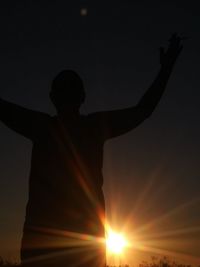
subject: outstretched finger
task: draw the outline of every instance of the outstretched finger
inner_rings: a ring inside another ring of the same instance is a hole
[[[169,46],[168,51],[172,51],[170,52],[175,51],[173,52],[179,51],[180,47],[182,46],[181,43],[181,38],[179,37],[175,37],[177,38],[172,41],[171,42]]]
[[[171,36],[168,41],[171,43],[172,42],[177,38],[177,32],[174,32]]]
[[[183,49],[183,45],[182,44],[179,48],[178,53],[179,55]]]

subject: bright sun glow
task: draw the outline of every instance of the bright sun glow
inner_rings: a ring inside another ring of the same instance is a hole
[[[114,232],[115,231],[110,230],[107,235],[106,244],[107,249],[109,253],[117,254],[121,254],[122,253],[124,248],[127,244],[127,242],[123,234]]]

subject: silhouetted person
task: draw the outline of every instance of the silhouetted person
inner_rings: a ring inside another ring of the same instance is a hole
[[[158,103],[163,93],[175,62],[182,48],[179,37],[175,34],[171,37],[168,51],[161,50],[161,70],[153,83],[136,106],[121,110],[98,112],[87,115],[81,115],[78,110],[85,99],[84,87],[80,77],[74,71],[65,70],[58,74],[53,81],[51,90],[50,97],[57,110],[57,115],[52,117],[44,113],[28,110],[0,99],[0,118],[8,127],[31,140],[33,144],[29,188],[29,198],[26,211],[21,251],[22,266],[41,266],[68,267],[75,266],[102,267],[105,263],[105,252],[103,240],[104,236],[104,228],[105,204],[102,190],[103,180],[102,174],[103,146],[106,140],[123,134],[133,129],[150,116]]]

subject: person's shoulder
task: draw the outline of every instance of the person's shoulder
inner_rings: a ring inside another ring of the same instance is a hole
[[[93,131],[99,133],[100,135],[100,131],[101,133],[103,126],[102,128],[103,124],[103,118],[101,114],[101,112],[92,112],[94,113],[90,113],[84,116],[84,120],[90,129],[93,129]]]
[[[81,115],[81,119],[85,122],[91,124],[96,124],[98,120],[98,116],[97,112],[93,112],[95,113],[92,113]]]
[[[92,138],[96,140],[101,144],[103,145],[106,139],[105,138],[105,131],[109,130],[107,129],[109,128],[105,127],[103,120],[104,122],[104,120],[101,112],[93,112],[95,113],[91,113],[85,116],[85,120],[87,121],[88,129],[89,129],[91,134],[92,134]]]
[[[55,121],[55,116],[50,115],[46,113],[41,112],[37,112],[37,122],[36,126],[37,126],[36,132],[43,135],[45,133],[50,130],[50,129],[54,123]]]
[[[97,112],[88,113],[90,114],[82,115],[82,116],[89,120],[96,120],[100,118],[101,116],[101,112],[95,111]]]
[[[53,120],[53,116],[50,115],[46,113],[38,111],[36,114],[38,115],[36,115],[37,117],[37,121],[38,119],[39,123],[44,124],[48,123]]]

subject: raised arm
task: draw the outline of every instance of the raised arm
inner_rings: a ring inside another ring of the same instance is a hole
[[[7,126],[11,129],[20,134],[32,140],[36,137],[37,133],[40,129],[39,129],[42,124],[42,121],[44,121],[48,115],[44,114],[40,112],[30,110],[17,105],[4,100],[0,98],[0,120]]]
[[[157,76],[149,88],[140,100],[138,104],[135,106],[121,110],[108,111],[102,112],[98,112],[93,115],[96,119],[98,123],[103,129],[103,136],[104,140],[121,135],[131,130],[137,126],[150,116],[159,102],[162,95],[165,89],[171,73],[173,69],[175,63],[182,49],[181,38],[174,34],[169,41],[169,46],[166,52],[161,47],[160,54],[160,58],[161,68]]]

